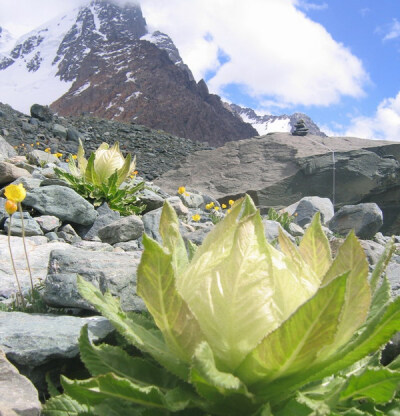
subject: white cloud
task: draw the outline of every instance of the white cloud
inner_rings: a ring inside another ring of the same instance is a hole
[[[298,0],[298,6],[303,9],[307,11],[310,10],[324,10],[328,8],[328,4],[326,3],[325,2],[320,4],[316,3],[311,3],[305,0]]]
[[[400,23],[397,19],[393,19],[393,21],[388,27],[387,32],[383,39],[384,41],[389,40],[395,39],[400,37]]]
[[[363,138],[389,140],[396,141],[400,141],[400,92],[393,98],[386,98],[379,104],[375,114],[371,117],[360,116],[353,119],[351,126],[347,129],[346,136],[351,136]]]
[[[368,78],[361,61],[344,46],[333,39],[323,26],[314,22],[298,9],[303,2],[296,0],[250,0],[246,2],[219,0],[171,0],[167,3],[163,0],[142,0],[141,5],[150,28],[163,30],[170,35],[177,46],[184,60],[192,70],[197,81],[209,71],[216,73],[208,82],[210,91],[224,96],[224,87],[230,84],[236,84],[255,99],[262,100],[272,100],[279,105],[320,105],[325,106],[338,102],[343,95],[358,97],[363,96],[363,87]],[[231,59],[227,62],[222,64],[218,62],[217,50],[221,50]]]

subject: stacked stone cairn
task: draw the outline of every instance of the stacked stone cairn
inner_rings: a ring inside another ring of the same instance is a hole
[[[308,128],[307,128],[303,119],[299,119],[295,125],[294,128],[295,128],[293,132],[292,131],[292,135],[297,136],[303,136],[307,135],[308,131]]]

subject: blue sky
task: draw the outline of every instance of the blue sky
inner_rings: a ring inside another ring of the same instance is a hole
[[[225,99],[240,105],[251,107],[261,113],[279,114],[306,113],[328,134],[392,140],[400,141],[400,0],[245,0],[139,0],[150,31],[160,30],[170,35],[197,80],[206,79],[210,91],[219,94]],[[0,25],[20,34],[89,0],[15,0],[11,9],[9,0],[0,0]],[[113,0],[122,4],[128,0]]]

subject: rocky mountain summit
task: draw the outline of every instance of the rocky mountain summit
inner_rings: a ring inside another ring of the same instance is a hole
[[[259,135],[263,135],[274,132],[284,132],[293,133],[299,120],[303,120],[310,134],[319,136],[326,137],[325,133],[321,131],[311,118],[305,114],[297,112],[290,115],[281,115],[277,116],[273,115],[258,115],[253,109],[244,107],[234,104],[226,104],[227,107],[244,121],[250,124],[258,131]]]
[[[183,62],[177,49],[168,35],[157,31],[152,34],[148,33],[146,22],[139,5],[131,4],[120,6],[109,0],[93,0],[88,3],[22,37],[8,55],[0,58],[0,85],[4,101],[13,106],[25,99],[23,111],[27,113],[32,103],[50,104],[59,115],[79,115],[83,113],[105,118],[138,123],[176,135],[199,141],[208,141],[212,146],[221,145],[227,141],[256,136],[258,131],[227,110],[218,96],[210,94],[203,79],[196,83],[190,70]]]

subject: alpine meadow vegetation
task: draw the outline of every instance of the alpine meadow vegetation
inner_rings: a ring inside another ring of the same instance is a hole
[[[138,270],[137,292],[145,302],[150,316],[124,312],[118,300],[78,277],[79,293],[108,319],[130,344],[142,351],[141,355],[131,356],[119,346],[95,345],[89,340],[87,327],[83,328],[80,339],[81,359],[93,377],[86,380],[71,380],[62,376],[63,394],[55,394],[45,405],[44,415],[155,416],[161,415],[200,416],[220,415],[233,416],[379,415],[396,416],[400,407],[400,357],[386,366],[380,364],[381,347],[400,329],[400,298],[392,300],[388,281],[382,275],[394,246],[390,243],[371,276],[365,255],[360,243],[352,232],[347,237],[334,260],[317,213],[297,248],[282,232],[279,237],[280,252],[266,241],[261,217],[250,197],[246,196],[232,205],[230,213],[209,233],[201,246],[187,250],[179,229],[179,223],[174,209],[166,202],[163,207],[160,224],[162,245],[144,234],[143,239],[144,250]]]

